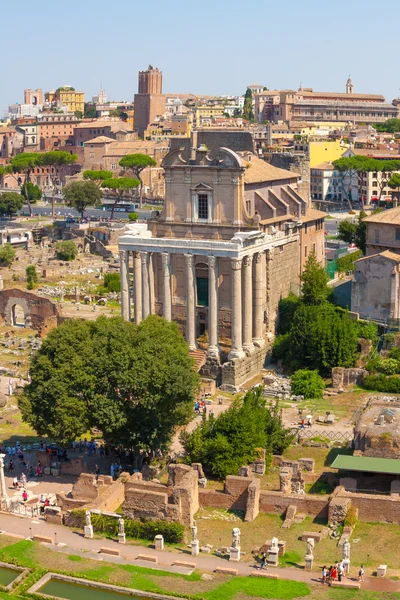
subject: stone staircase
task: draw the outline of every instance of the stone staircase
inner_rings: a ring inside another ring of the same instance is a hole
[[[189,351],[191,356],[194,360],[195,362],[195,368],[198,373],[200,370],[204,365],[206,361],[206,351],[200,349],[196,349],[196,350]]]

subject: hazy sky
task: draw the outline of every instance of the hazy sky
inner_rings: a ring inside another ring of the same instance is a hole
[[[132,100],[137,87],[137,72],[151,64],[163,70],[163,92],[183,92],[211,94],[241,94],[250,83],[259,83],[271,88],[298,88],[300,84],[322,91],[344,91],[347,77],[351,74],[356,92],[381,93],[390,101],[399,95],[400,81],[398,65],[398,27],[400,15],[400,0],[387,0],[381,4],[373,0],[289,0],[273,1],[203,0],[199,1],[127,0],[121,3],[108,0],[41,0],[37,2],[19,0],[16,4],[0,1],[1,43],[0,117],[10,102],[23,101],[23,88],[41,88],[45,91],[67,84],[84,91],[88,100],[98,92],[101,81],[109,100]]]

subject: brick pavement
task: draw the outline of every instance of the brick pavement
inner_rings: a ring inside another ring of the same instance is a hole
[[[33,535],[41,535],[53,538],[57,543],[66,544],[61,547],[54,544],[50,546],[55,551],[79,553],[84,551],[93,553],[92,558],[99,558],[98,553],[101,547],[106,546],[120,550],[121,558],[107,556],[106,560],[110,562],[122,562],[138,564],[144,564],[136,560],[138,555],[143,553],[144,546],[136,546],[132,544],[120,545],[117,541],[100,539],[85,539],[82,534],[77,533],[63,526],[48,524],[42,519],[33,519],[11,515],[0,512],[0,528],[3,534],[9,533],[26,537]],[[175,561],[186,560],[197,563],[197,568],[203,571],[212,571],[221,566],[232,567],[238,570],[239,575],[245,576],[250,574],[254,567],[254,561],[249,561],[246,555],[240,563],[229,563],[224,559],[208,555],[201,555],[194,557],[183,551],[158,551],[146,547],[145,553],[158,558],[158,567],[175,573],[178,569],[171,564]],[[308,572],[298,568],[269,568],[268,572],[277,574],[279,578],[303,582],[311,584],[320,583],[319,571]],[[389,579],[379,579],[367,575],[361,589],[375,591],[400,592],[400,582]],[[348,580],[356,581],[357,567],[353,565],[352,574]],[[153,569],[152,562],[145,565]],[[105,560],[105,554],[100,557]]]

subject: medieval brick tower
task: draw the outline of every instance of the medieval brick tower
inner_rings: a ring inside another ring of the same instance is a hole
[[[162,73],[159,69],[149,65],[148,70],[139,72],[138,81],[138,92],[134,98],[135,122],[135,127],[138,131],[139,135],[143,137],[145,131],[154,120],[156,116],[161,115],[165,113],[165,98],[162,92]]]

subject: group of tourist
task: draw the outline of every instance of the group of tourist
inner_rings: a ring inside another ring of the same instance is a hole
[[[322,583],[325,584],[330,585],[335,581],[341,582],[345,574],[345,569],[344,560],[339,561],[341,562],[337,562],[332,566],[328,568],[325,564],[322,569]],[[359,582],[364,582],[364,577],[365,571],[363,565],[360,565],[358,576]]]
[[[99,454],[102,459],[105,456],[109,456],[109,451],[107,445],[101,443],[98,448],[96,441],[94,439],[88,440],[85,437],[83,440],[73,441],[71,445],[74,452],[86,453],[89,456],[96,455],[99,449]]]

